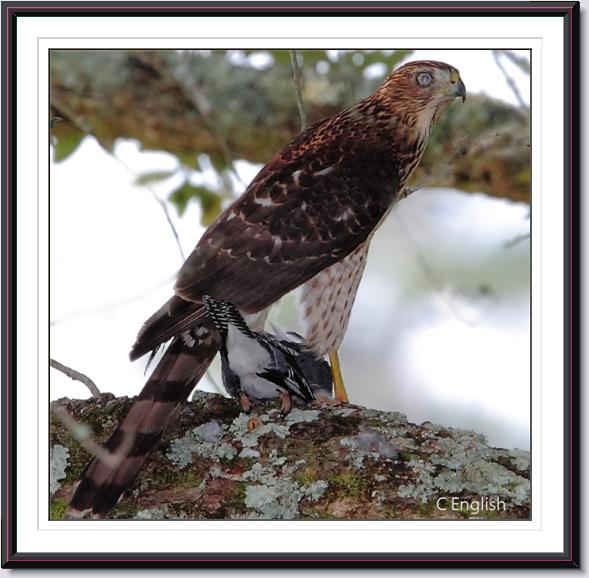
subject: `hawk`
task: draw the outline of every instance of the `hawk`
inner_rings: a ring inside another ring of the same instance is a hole
[[[309,126],[263,167],[240,198],[219,215],[215,222],[208,228],[178,273],[174,296],[145,322],[131,351],[131,360],[153,352],[169,340],[170,344],[125,419],[105,444],[112,460],[93,459],[85,471],[70,503],[70,516],[102,516],[110,510],[133,479],[180,404],[184,403],[220,348],[220,337],[202,301],[204,295],[233,303],[252,325],[256,317],[263,319],[268,308],[292,289],[302,286],[302,310],[308,326],[307,338],[316,356],[336,353],[344,335],[372,236],[395,202],[404,196],[407,182],[423,155],[433,125],[456,96],[465,99],[465,88],[457,69],[443,62],[415,60],[396,69],[375,93],[333,117]],[[333,379],[341,383],[336,364]],[[341,390],[338,399],[346,399]]]

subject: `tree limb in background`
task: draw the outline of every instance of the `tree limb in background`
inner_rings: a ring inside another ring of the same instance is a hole
[[[145,51],[108,50],[104,51],[51,51],[51,116],[64,118],[52,128],[56,142],[54,158],[59,161],[72,152],[85,134],[92,134],[107,149],[119,138],[137,139],[145,150],[163,150],[175,155],[181,164],[194,167],[197,154],[208,155],[220,174],[228,168],[227,149],[233,157],[255,163],[265,163],[300,131],[300,116],[294,104],[292,60],[288,51],[265,51],[273,60],[262,69],[230,57],[235,51],[192,52],[188,71],[187,58],[177,51]],[[519,108],[482,95],[470,95],[464,106],[450,108],[435,130],[414,180],[428,186],[449,187],[530,203],[530,169],[529,114]],[[408,54],[401,51],[357,51],[362,58],[332,59],[328,51],[306,51],[298,51],[305,61],[305,111],[310,123],[335,114],[345,107],[346,83],[355,80],[354,92],[359,99],[372,92],[384,77],[367,78],[363,73],[365,66],[384,64],[383,75]],[[214,124],[207,118],[199,94],[215,107]],[[219,143],[219,133],[225,137],[227,148]],[[198,96],[193,91],[193,84],[198,88]]]
[[[507,54],[509,51],[501,50],[493,50],[493,56],[496,63],[503,75],[509,87],[513,93],[520,107],[526,107],[527,105],[523,99],[517,85],[513,79],[504,67],[501,61],[501,55]]]
[[[199,87],[194,77],[191,73],[194,66],[194,51],[184,51],[182,54],[184,59],[185,67],[181,77],[181,82],[186,89],[186,93],[188,97],[193,103],[199,112],[203,121],[210,132],[214,137],[227,167],[244,188],[248,184],[243,182],[240,176],[233,166],[234,158],[229,146],[226,136],[221,132],[215,108],[207,97]],[[233,197],[233,188],[230,179],[223,179],[228,194],[224,195],[228,198]],[[221,175],[223,178],[224,174],[222,171]]]
[[[530,72],[530,63],[528,58],[523,57],[516,54],[510,50],[501,50],[502,54],[518,67],[521,71],[529,76]]]
[[[528,233],[524,234],[518,235],[511,239],[506,242],[505,242],[504,246],[507,250],[526,240],[530,239],[531,237],[530,233]]]
[[[291,60],[297,103],[301,126],[301,130],[305,129],[307,125],[307,118],[302,95],[303,87],[302,70],[298,58],[297,50],[289,50]]]
[[[411,228],[406,226],[398,211],[393,211],[390,217],[396,221],[403,233],[403,237],[413,250],[413,255],[417,264],[433,291],[447,307],[451,314],[464,324],[475,328],[476,323],[464,316],[452,298],[444,292],[442,282],[429,263],[411,232]]]
[[[112,300],[97,306],[81,309],[74,310],[50,321],[51,327],[70,321],[74,319],[92,314],[97,314],[111,316],[121,307],[134,303],[149,296],[165,286],[173,283],[175,279],[175,275],[161,280],[151,286],[131,295],[117,299]]]
[[[89,377],[82,373],[69,367],[68,367],[53,359],[50,359],[50,366],[55,369],[61,372],[73,380],[79,381],[88,387],[93,397],[98,397],[101,395],[100,391],[96,385]]]
[[[153,198],[162,210],[165,216],[166,220],[173,235],[179,251],[182,263],[186,258],[183,251],[177,230],[171,218],[166,202],[160,199],[154,189],[149,184],[145,183],[142,185],[149,190]],[[134,177],[137,182],[139,175],[121,159],[112,152],[111,156]]]

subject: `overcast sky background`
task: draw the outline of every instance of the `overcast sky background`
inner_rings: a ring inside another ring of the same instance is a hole
[[[452,190],[421,190],[398,205],[373,239],[368,264],[341,353],[344,376],[352,403],[406,413],[413,422],[430,421],[478,430],[499,446],[529,448],[529,242],[525,240],[507,248],[506,243],[529,231],[528,206],[480,195],[466,195]],[[137,143],[126,141],[117,144],[114,159],[91,138],[86,138],[69,160],[51,167],[51,266],[51,357],[90,376],[103,392],[135,396],[143,385],[145,360],[129,363],[128,352],[141,323],[171,295],[174,276],[183,261],[162,211],[147,189],[132,185],[136,173],[174,168],[176,160],[169,154],[140,152]],[[489,51],[416,51],[410,59],[443,59],[459,68],[469,93],[484,93],[515,104],[516,99]],[[202,233],[199,208],[193,203],[179,219],[172,205],[169,209],[186,255],[193,248]],[[51,370],[51,398],[89,396],[84,386]],[[525,101],[529,102],[529,78],[505,62]],[[287,306],[271,315],[288,328],[296,328],[296,320]],[[242,179],[248,183],[260,168],[240,161],[237,167]],[[154,188],[162,200],[179,183],[167,182]],[[215,391],[215,385],[204,379],[200,386]],[[212,374],[220,381],[216,366]]]

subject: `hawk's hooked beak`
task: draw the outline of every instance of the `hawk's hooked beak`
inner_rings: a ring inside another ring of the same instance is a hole
[[[459,78],[457,84],[453,85],[454,89],[454,95],[457,97],[461,97],[463,102],[465,101],[466,97],[466,89],[462,79]]]
[[[453,71],[451,78],[451,83],[448,92],[449,96],[456,97],[461,97],[464,103],[466,96],[466,89],[464,84],[457,71]]]

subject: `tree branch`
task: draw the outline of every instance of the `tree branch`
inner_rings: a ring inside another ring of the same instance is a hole
[[[351,405],[319,404],[304,408],[296,408],[284,419],[279,418],[276,402],[255,406],[253,417],[242,413],[237,401],[198,391],[195,402],[184,404],[164,434],[157,450],[145,463],[139,475],[108,518],[117,519],[306,519],[391,520],[530,519],[530,473],[529,452],[491,447],[479,433],[430,423],[414,424],[399,413],[378,411]],[[74,419],[84,420],[97,434],[99,443],[107,439],[134,401],[105,394],[98,400],[60,400],[61,404]],[[51,444],[66,447],[70,456],[61,485],[53,496],[54,511],[64,511],[74,486],[88,459],[55,418],[51,425]],[[454,497],[471,502],[502,500],[499,510],[458,510],[438,507],[439,501]]]
[[[293,93],[293,76],[302,72],[300,66],[292,71],[292,56],[286,52],[284,61],[265,70],[232,64],[225,54],[215,52],[208,56],[192,54],[188,71],[184,54],[173,51],[53,51],[51,58],[51,114],[65,119],[52,128],[59,159],[67,158],[84,134],[91,134],[108,150],[118,138],[139,140],[144,150],[163,150],[175,155],[183,165],[190,166],[196,154],[203,154],[224,164],[227,155],[254,163],[265,163],[301,129],[301,117],[289,98]],[[417,181],[435,187],[448,187],[510,199],[516,202],[530,202],[530,154],[528,110],[480,95],[470,95],[466,103],[452,105],[437,124],[415,176]],[[346,103],[336,73],[318,74],[309,66],[305,71],[305,97],[303,109],[308,119],[326,118],[340,112]],[[191,82],[214,109],[214,123],[201,113],[197,97],[191,90]],[[359,81],[358,90],[373,90],[370,80]],[[219,133],[224,137],[227,147],[220,146]],[[330,98],[325,98],[326,85]],[[296,105],[302,105],[302,95]]]
[[[73,380],[79,381],[88,387],[93,397],[98,397],[101,395],[100,391],[94,382],[88,377],[84,374],[78,371],[64,365],[54,359],[50,359],[50,366],[55,369],[61,372]]]
[[[432,288],[435,294],[447,307],[451,313],[460,321],[466,325],[473,327],[477,324],[465,317],[456,305],[451,297],[444,293],[442,283],[424,255],[416,240],[412,235],[409,227],[406,226],[398,211],[393,211],[391,217],[396,221],[403,233],[403,236],[408,244],[412,246],[414,257],[424,276]]]
[[[183,251],[178,233],[170,215],[167,204],[162,200],[158,196],[154,189],[148,184],[144,184],[143,186],[149,190],[153,199],[157,202],[164,214],[167,222],[172,232],[180,254],[182,262],[184,262],[186,258]],[[111,151],[111,156],[137,180],[139,176],[135,172],[134,170],[121,159],[113,153]]]
[[[522,107],[526,107],[527,105],[523,99],[519,90],[516,84],[509,74],[506,70],[501,62],[500,55],[505,53],[505,51],[499,50],[493,50],[493,56],[496,63],[503,75],[508,85],[512,91],[521,108]]]
[[[303,84],[302,71],[298,57],[298,51],[294,50],[289,50],[293,74],[297,104],[301,126],[301,130],[305,129],[307,125],[307,117],[302,96]]]

